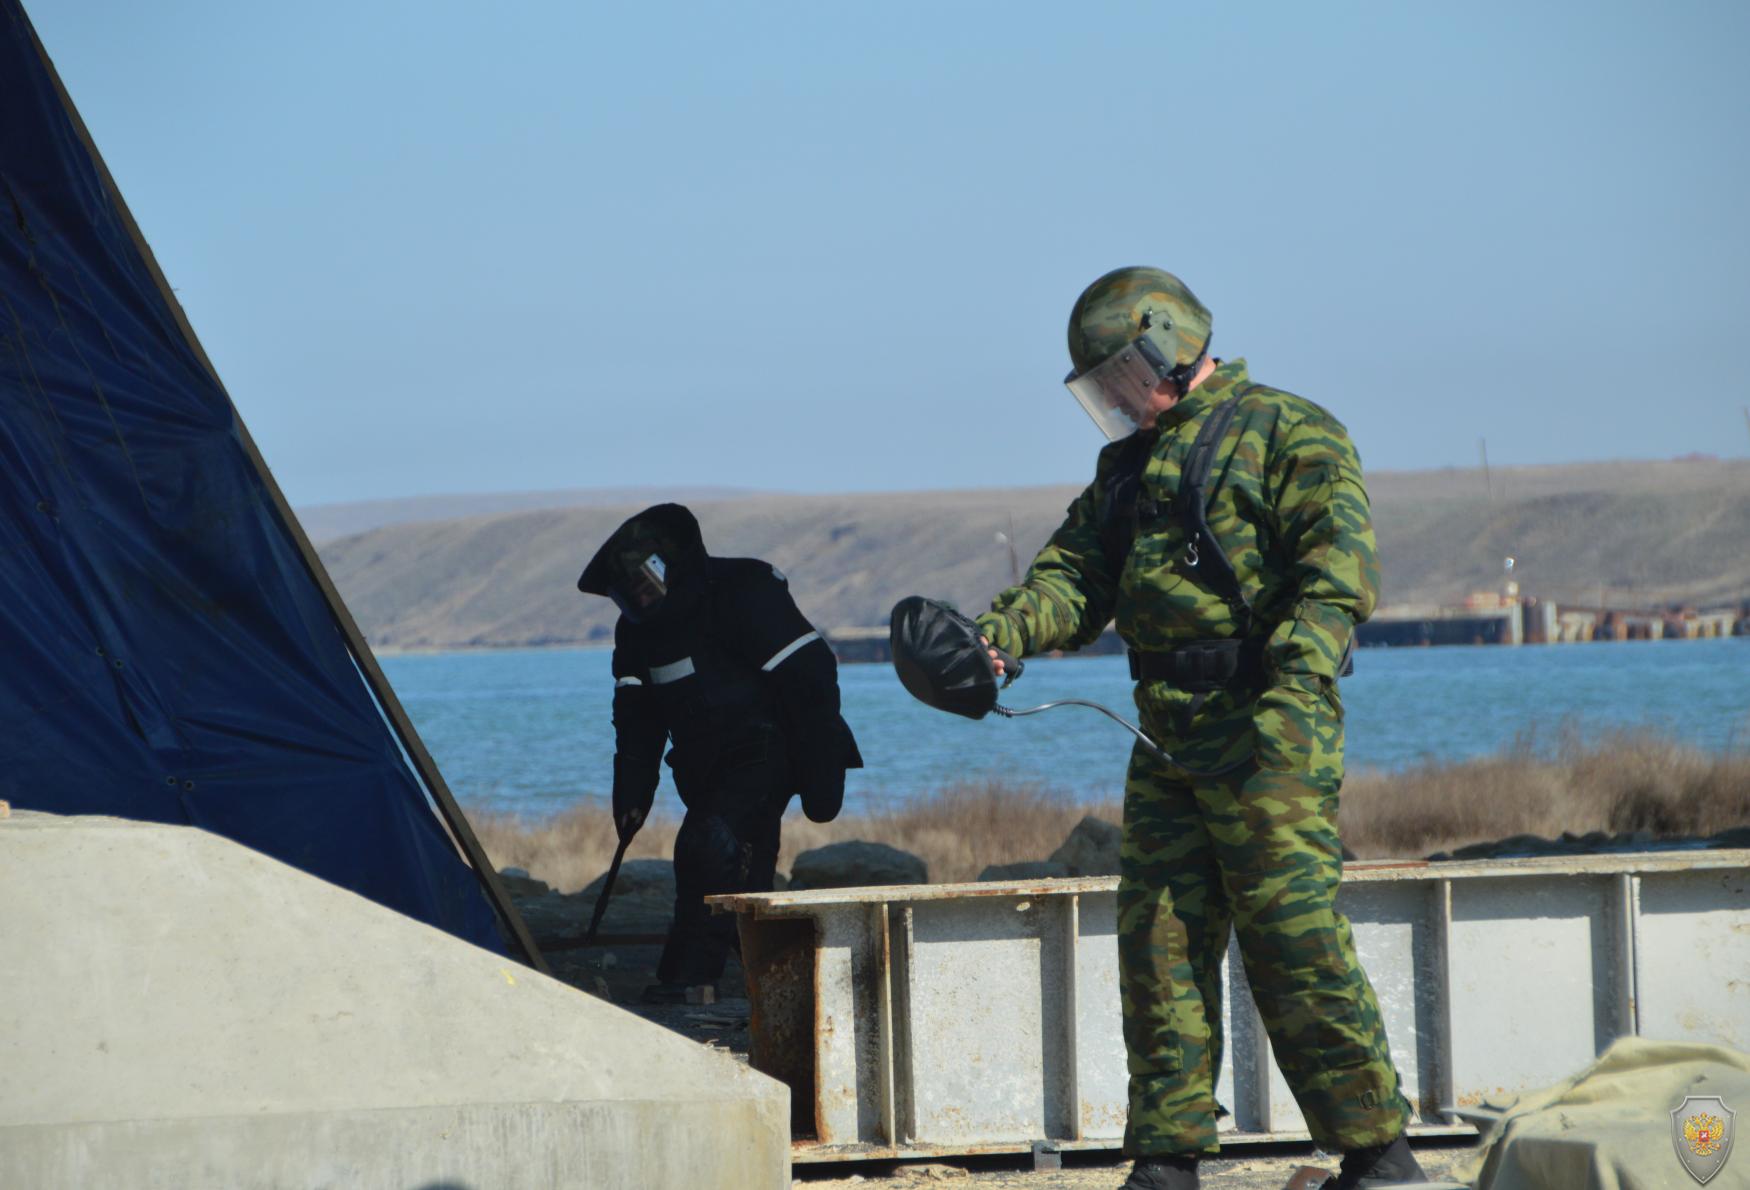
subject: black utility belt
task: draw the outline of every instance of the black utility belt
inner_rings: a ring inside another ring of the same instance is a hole
[[[1238,639],[1228,638],[1193,642],[1165,651],[1127,650],[1131,678],[1137,681],[1159,681],[1183,690],[1205,693],[1234,686],[1248,686],[1260,683],[1263,675],[1263,642],[1261,638]]]

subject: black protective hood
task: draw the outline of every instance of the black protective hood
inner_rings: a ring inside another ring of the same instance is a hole
[[[973,719],[982,719],[996,707],[1000,680],[987,647],[980,643],[980,632],[974,621],[947,604],[920,596],[903,598],[891,611],[890,644],[893,665],[902,684],[912,695],[929,706]]]
[[[707,556],[697,520],[687,507],[667,502],[646,509],[624,522],[595,553],[577,582],[581,592],[613,598],[628,617],[653,622],[672,618],[695,605],[703,594],[707,580]],[[625,557],[646,552],[660,553],[666,564],[669,593],[657,609],[641,616],[629,611],[615,589]]]

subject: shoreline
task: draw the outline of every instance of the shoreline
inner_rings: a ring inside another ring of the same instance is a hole
[[[1667,848],[1750,830],[1750,752],[1713,753],[1647,733],[1624,732],[1560,740],[1545,754],[1513,750],[1456,762],[1427,764],[1388,774],[1353,771],[1344,782],[1339,809],[1342,839],[1358,859],[1417,859],[1495,844],[1541,840],[1555,848],[1581,850],[1652,844]],[[932,882],[975,880],[988,865],[1047,861],[1086,817],[1116,825],[1123,818],[1119,794],[1079,797],[1035,783],[988,780],[940,785],[885,807],[849,805],[831,824],[810,823],[793,804],[784,819],[779,866],[785,872],[798,853],[835,842],[855,840],[885,844],[924,859]],[[606,798],[588,800],[544,818],[472,809],[468,813],[496,867],[519,867],[559,890],[580,888],[605,870],[617,842]],[[671,858],[680,806],[664,798],[628,852],[628,858]]]
[[[610,642],[605,644],[581,643],[519,644],[473,644],[417,646],[371,645],[372,654],[377,657],[401,657],[455,654],[476,654],[530,652],[561,652],[568,651],[591,652],[612,650]]]
[[[1466,641],[1395,644],[1381,642],[1357,644],[1357,650],[1408,650],[1484,648],[1488,649],[1558,647],[1604,644],[1640,644],[1685,643],[1719,640],[1750,641],[1750,619],[1739,625],[1744,630],[1712,636],[1688,636],[1634,637],[1617,640],[1600,638],[1568,641],[1530,641],[1519,644],[1497,644]],[[557,642],[553,643],[459,644],[449,645],[370,645],[373,655],[379,657],[413,657],[447,655],[503,654],[525,652],[599,652],[612,650],[612,643]],[[844,643],[823,632],[834,648],[840,664],[887,664],[889,658],[849,655],[861,651],[853,647],[841,652],[839,646]],[[1072,652],[1055,651],[1039,655],[1053,659],[1079,659],[1100,656],[1122,655],[1122,649],[1090,647]],[[1113,635],[1109,630],[1103,637]]]

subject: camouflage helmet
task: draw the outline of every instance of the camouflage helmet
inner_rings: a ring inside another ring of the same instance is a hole
[[[1086,373],[1140,338],[1148,338],[1167,362],[1179,369],[1190,369],[1206,351],[1210,337],[1213,316],[1180,279],[1164,270],[1133,266],[1110,271],[1087,287],[1074,304],[1068,325],[1068,347],[1076,374]]]

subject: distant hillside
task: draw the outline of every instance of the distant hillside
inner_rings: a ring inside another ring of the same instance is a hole
[[[449,520],[555,508],[643,505],[663,501],[719,500],[754,494],[750,490],[721,487],[704,487],[676,492],[668,489],[640,488],[576,489],[538,492],[453,494],[314,505],[297,508],[299,520],[310,539],[316,544],[390,525]]]
[[[1448,602],[1500,584],[1503,557],[1511,553],[1523,590],[1561,601],[1631,605],[1735,602],[1750,594],[1750,460],[1688,462],[1630,462],[1494,469],[1487,484],[1477,469],[1372,474],[1369,478],[1385,571],[1387,603]],[[710,500],[688,495],[713,553],[763,557],[786,571],[803,610],[823,628],[883,624],[893,603],[908,593],[927,593],[980,609],[1010,578],[1009,552],[1002,536],[1012,533],[1022,569],[1055,527],[1077,488],[1045,487],[1006,490],[825,496],[755,495]],[[321,552],[351,610],[375,646],[405,648],[608,642],[615,614],[609,601],[581,596],[573,585],[585,561],[613,527],[659,494],[643,493],[619,505],[566,507],[390,525],[322,544]]]
[[[1750,596],[1750,460],[1623,462],[1493,469],[1491,499],[1479,469],[1379,473],[1369,477],[1384,569],[1384,598],[1396,602],[1442,602],[1501,583],[1504,556],[1516,558],[1513,574],[1524,592],[1563,602],[1633,607],[1679,602],[1702,604],[1733,603]]]

